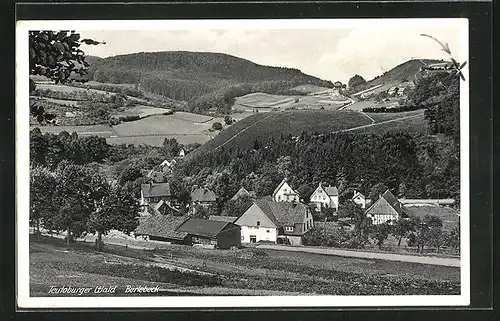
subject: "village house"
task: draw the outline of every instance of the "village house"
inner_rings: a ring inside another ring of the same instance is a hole
[[[245,197],[254,199],[255,197],[255,192],[250,192],[243,187],[241,187],[238,191],[230,200],[232,200],[234,201],[241,198]]]
[[[313,220],[312,215],[308,207],[302,203],[278,202],[269,197],[266,197],[261,199],[254,201],[250,208],[241,215],[234,223],[241,226],[241,241],[246,243],[269,242],[281,244],[301,245],[303,236],[313,227]]]
[[[328,185],[330,186],[325,186],[320,182],[316,190],[312,193],[310,198],[310,202],[316,205],[318,211],[321,211],[322,208],[333,208],[336,212],[338,209],[338,203],[339,205],[338,196],[338,189],[334,186]]]
[[[181,148],[178,153],[178,157],[181,158],[183,158],[184,157],[186,153],[184,149],[182,148]]]
[[[412,215],[405,206],[399,202],[399,200],[388,190],[383,193],[377,201],[376,201],[366,210],[365,215],[372,220],[372,224],[377,225],[387,222],[390,224],[396,221],[400,218],[408,218]]]
[[[141,221],[135,231],[135,235],[145,237],[149,240],[161,241],[176,244],[192,245],[199,244],[207,247],[225,249],[241,246],[241,228],[233,223],[221,221],[215,221],[200,219],[195,219],[184,216],[162,215],[154,215]]]
[[[169,184],[167,182],[161,183],[155,183],[151,181],[151,182],[145,184],[141,184],[141,195],[140,206],[147,206],[151,203],[156,203],[162,201],[169,203],[171,202],[171,193]]]
[[[216,194],[209,189],[205,188],[196,188],[191,194],[191,202],[193,207],[196,205],[207,207],[216,203],[217,199],[217,198]]]
[[[299,193],[292,188],[289,184],[288,184],[286,176],[279,184],[274,191],[272,195],[273,200],[276,202],[299,202]]]
[[[360,205],[362,209],[365,209],[366,207],[371,201],[365,197],[365,195],[358,191],[354,190],[353,196],[351,199],[354,203]]]

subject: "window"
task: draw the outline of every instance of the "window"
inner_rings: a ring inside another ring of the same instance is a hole
[[[244,236],[242,234],[241,239],[241,241],[244,241]]]
[[[281,201],[281,195],[278,195],[278,201]]]
[[[250,243],[256,243],[256,236],[254,235],[250,235]]]
[[[293,231],[293,226],[286,226],[285,229],[285,231],[289,231],[289,232]]]
[[[270,230],[268,229],[265,231],[268,233],[270,233]]]
[[[260,226],[260,221],[257,221],[257,226]]]
[[[326,200],[325,196],[323,196],[323,200]]]

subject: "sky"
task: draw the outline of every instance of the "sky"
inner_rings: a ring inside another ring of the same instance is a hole
[[[447,42],[456,59],[462,61],[467,58],[459,54],[461,43],[459,27],[416,27],[380,28],[368,26],[359,28],[301,29],[208,29],[170,30],[84,30],[80,31],[82,37],[106,42],[106,44],[95,46],[81,45],[87,55],[95,55],[103,58],[116,55],[140,52],[169,51],[196,51],[225,53],[250,60],[256,63],[271,66],[289,67],[299,69],[303,72],[326,80],[346,82],[356,73],[368,80],[410,59],[425,58],[448,59],[447,54],[442,51],[438,43],[419,34],[425,33],[430,34],[442,41]]]

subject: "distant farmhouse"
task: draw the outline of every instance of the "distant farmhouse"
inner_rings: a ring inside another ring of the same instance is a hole
[[[365,209],[368,203],[369,205],[370,201],[370,200],[366,198],[364,194],[355,190],[351,199],[354,203],[360,205],[362,209]]]
[[[289,184],[288,184],[286,176],[279,184],[274,191],[272,195],[273,200],[276,202],[299,202],[299,193],[292,188]]]
[[[141,184],[141,198],[140,205],[143,206],[147,205],[151,203],[155,203],[163,200],[164,202],[171,203],[171,193],[169,183],[163,182],[165,183],[157,183],[151,182],[146,184]]]
[[[371,219],[373,224],[376,225],[382,224],[386,222],[393,222],[401,218],[409,218],[411,214],[401,202],[388,190],[383,193],[377,201],[376,201],[366,210],[365,215]]]
[[[338,209],[339,202],[338,197],[338,189],[334,186],[328,185],[330,186],[325,186],[320,182],[318,186],[315,191],[311,194],[310,201],[316,205],[319,212],[323,208],[333,208],[336,212]]]
[[[191,194],[191,198],[192,206],[197,205],[203,206],[205,207],[216,204],[217,198],[216,194],[209,189],[205,188],[196,188]]]
[[[312,215],[308,207],[302,203],[282,202],[275,202],[271,197],[266,197],[253,202],[252,206],[239,217],[234,223],[241,226],[241,242],[254,243],[264,241],[282,244],[301,245],[303,235],[307,233],[313,226],[313,220]]]
[[[235,224],[230,222],[219,221],[189,218],[185,216],[161,215],[154,215],[141,222],[135,231],[135,236],[146,236],[150,240],[162,241],[176,244],[193,245],[201,245],[213,248],[227,249],[233,247],[241,247],[241,228]]]
[[[243,187],[241,187],[238,191],[238,192],[230,199],[234,201],[235,200],[245,197],[251,198],[255,198],[255,192],[250,192]]]

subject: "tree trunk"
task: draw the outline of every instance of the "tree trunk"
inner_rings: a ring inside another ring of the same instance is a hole
[[[98,231],[97,233],[96,242],[96,251],[101,251],[102,237],[102,233]]]
[[[398,247],[400,247],[402,240],[403,236],[401,234],[400,238],[399,236]]]
[[[36,238],[39,242],[40,238],[40,219],[39,217],[36,221]]]
[[[67,236],[66,240],[68,245],[70,244],[71,234],[70,228],[68,226],[67,232]]]

